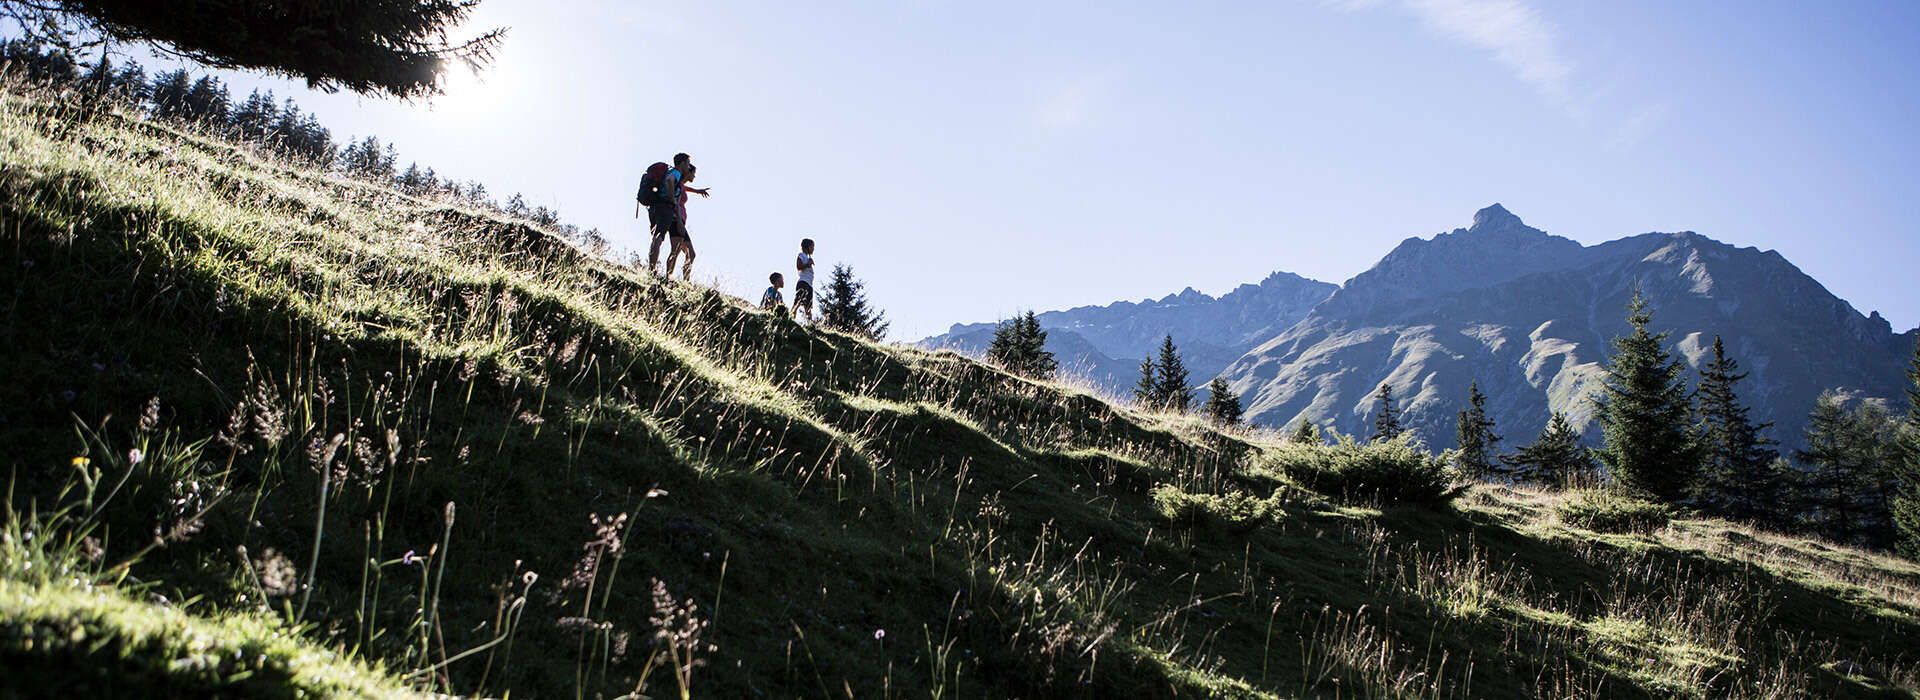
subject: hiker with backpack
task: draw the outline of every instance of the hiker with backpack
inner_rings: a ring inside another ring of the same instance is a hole
[[[707,198],[710,190],[685,186],[693,179],[696,170],[687,153],[679,153],[674,156],[672,166],[662,161],[648,167],[641,180],[637,201],[636,218],[641,205],[647,209],[651,239],[648,260],[649,270],[659,275],[659,252],[662,241],[670,241],[671,245],[665,274],[670,278],[675,262],[683,252],[686,256],[682,269],[683,280],[689,280],[695,252],[685,225],[686,221],[685,201],[688,191]]]

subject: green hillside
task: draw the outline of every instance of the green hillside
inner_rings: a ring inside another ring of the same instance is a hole
[[[1405,445],[1307,447],[1114,405],[1075,389],[1026,381],[954,354],[875,344],[797,326],[705,288],[665,283],[594,258],[528,225],[316,171],[181,129],[11,92],[0,94],[0,320],[0,444],[11,483],[0,594],[0,695],[442,693],[555,697],[1423,696],[1907,696],[1920,686],[1920,568],[1909,562],[1711,521],[1681,520],[1638,533],[1600,534],[1561,522],[1570,493],[1478,487],[1449,502],[1416,492],[1402,505],[1366,491],[1369,468],[1428,469]]]

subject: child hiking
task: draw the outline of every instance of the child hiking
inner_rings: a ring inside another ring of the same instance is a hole
[[[759,306],[764,310],[773,311],[780,316],[785,316],[784,300],[780,291],[783,286],[783,276],[778,272],[774,272],[769,276],[770,286],[764,292]]]
[[[671,246],[664,273],[670,278],[677,259],[683,252],[686,258],[681,271],[683,281],[690,279],[690,271],[696,254],[686,227],[686,214],[685,203],[688,192],[709,197],[709,190],[685,186],[694,179],[696,169],[686,152],[674,155],[673,164],[658,162],[649,167],[643,176],[637,197],[637,206],[643,206],[647,209],[651,239],[648,258],[649,270],[659,275],[659,254],[662,241],[670,241]]]
[[[794,313],[797,318],[804,312],[805,318],[810,325],[813,321],[814,290],[812,285],[814,277],[814,262],[812,256],[815,245],[811,238],[801,240],[800,251],[796,258],[797,275],[794,296]]]

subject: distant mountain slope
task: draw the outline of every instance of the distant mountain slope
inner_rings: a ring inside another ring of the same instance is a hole
[[[1048,346],[1068,372],[1085,376],[1105,390],[1119,395],[1136,382],[1140,360],[1156,352],[1164,336],[1172,334],[1196,380],[1208,379],[1250,350],[1292,326],[1338,287],[1289,273],[1276,272],[1257,284],[1244,284],[1217,298],[1189,288],[1162,298],[1041,313],[1038,318],[1049,333]],[[984,353],[992,337],[994,322],[953,325],[947,333],[920,341],[921,345],[975,354]]]
[[[1253,421],[1282,426],[1302,418],[1357,433],[1367,430],[1377,385],[1392,383],[1412,428],[1434,444],[1451,444],[1452,423],[1471,381],[1479,381],[1503,434],[1515,441],[1530,440],[1553,411],[1566,411],[1582,428],[1591,426],[1591,401],[1609,339],[1625,331],[1624,308],[1636,287],[1644,292],[1654,312],[1656,329],[1671,332],[1670,344],[1696,368],[1718,334],[1753,376],[1741,388],[1761,419],[1777,421],[1776,437],[1796,445],[1806,412],[1822,389],[1845,388],[1873,396],[1895,397],[1915,334],[1895,334],[1883,317],[1861,314],[1775,252],[1736,247],[1693,233],[1648,233],[1590,247],[1531,228],[1498,204],[1476,213],[1472,226],[1426,239],[1408,239],[1368,271],[1356,276],[1297,324],[1234,362],[1222,373],[1243,396]]]

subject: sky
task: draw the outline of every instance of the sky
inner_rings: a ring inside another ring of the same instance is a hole
[[[800,237],[816,238],[820,265],[851,264],[904,341],[1019,312],[1161,297],[1189,286],[1216,295],[1279,270],[1338,283],[1366,269],[1401,240],[1466,226],[1475,210],[1498,201],[1532,225],[1589,244],[1650,231],[1695,231],[1730,243],[1777,250],[1861,311],[1881,310],[1898,332],[1920,321],[1920,163],[1920,2],[1569,3],[1522,0],[1303,0],[1284,2],[743,1],[485,0],[466,30],[510,29],[494,65],[482,75],[455,74],[444,97],[416,105],[348,94],[315,94],[288,80],[229,73],[237,97],[267,87],[317,113],[339,138],[376,133],[411,161],[558,209],[570,223],[602,229],[617,247],[645,246],[644,222],[633,218],[633,191],[646,165],[688,151],[714,196],[688,204],[698,278],[755,299],[770,271],[788,271]]]

